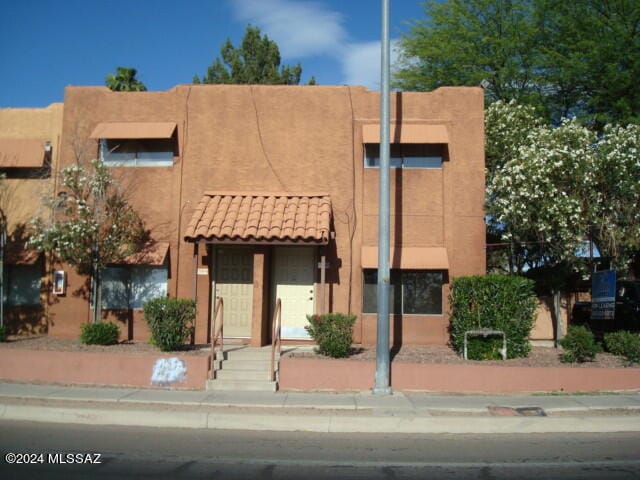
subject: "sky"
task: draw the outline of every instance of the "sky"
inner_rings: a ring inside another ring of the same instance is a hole
[[[105,76],[120,66],[137,68],[138,78],[151,90],[166,90],[176,85],[191,83],[195,74],[202,76],[219,53],[221,45],[228,38],[238,46],[248,24],[258,27],[279,45],[283,64],[302,64],[302,85],[313,75],[320,85],[360,85],[379,90],[380,60],[381,0],[56,0],[0,0],[0,107],[43,107],[63,100],[65,85],[104,85]],[[425,17],[418,0],[390,0],[390,34],[392,43],[408,30],[410,22]],[[392,64],[398,54],[392,47]]]

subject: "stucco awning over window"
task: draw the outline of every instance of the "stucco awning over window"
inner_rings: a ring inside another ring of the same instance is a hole
[[[165,242],[152,242],[142,247],[140,251],[126,257],[118,264],[131,265],[139,265],[160,266],[164,264],[169,248],[169,243]]]
[[[43,166],[45,153],[45,141],[38,139],[0,139],[0,167],[9,168],[39,168]]]
[[[176,127],[176,122],[112,122],[110,123],[99,123],[95,128],[90,136],[93,139],[168,139],[172,137]]]
[[[41,252],[31,249],[24,248],[24,244],[8,243],[6,246],[4,254],[4,260],[7,265],[33,265],[37,263],[41,256]]]
[[[253,193],[231,192],[205,192],[196,209],[188,226],[184,237],[185,241],[215,243],[262,243],[266,244],[285,243],[300,243],[327,244],[329,239],[331,211],[330,197],[326,194]]]
[[[438,124],[405,124],[399,125],[395,124],[391,124],[390,133],[390,143],[421,144],[446,144],[450,143],[448,131],[446,125]],[[363,138],[363,143],[368,144],[373,144],[380,143],[380,124],[368,124],[362,126]]]
[[[390,267],[396,269],[419,269],[442,270],[449,270],[449,265],[447,251],[445,247],[391,247],[390,256]],[[363,246],[361,249],[361,262],[362,268],[378,268],[378,246]]]

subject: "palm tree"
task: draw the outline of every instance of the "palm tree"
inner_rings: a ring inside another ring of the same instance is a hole
[[[121,67],[117,67],[116,74],[109,74],[106,76],[105,85],[113,91],[147,91],[147,87],[142,82],[135,78],[137,71],[135,68]]]

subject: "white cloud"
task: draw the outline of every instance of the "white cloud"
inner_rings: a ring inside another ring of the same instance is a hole
[[[237,18],[257,26],[271,38],[277,42],[283,57],[301,57],[324,54],[335,55],[347,41],[347,34],[343,24],[344,20],[342,14],[327,9],[321,2],[305,2],[286,0],[234,0],[232,4]]]
[[[350,37],[344,25],[345,19],[340,12],[330,10],[326,5],[318,1],[284,0],[230,0],[237,19],[258,27],[278,44],[283,58],[300,58],[312,56],[332,56],[341,66],[343,84],[362,85],[372,89],[379,89],[380,81],[380,41],[354,42]],[[392,70],[398,56],[397,41],[392,39],[391,61]]]
[[[352,85],[362,85],[372,89],[380,89],[381,71],[381,56],[380,41],[370,41],[372,42],[353,43],[348,46],[342,59],[343,70],[344,74],[344,83]],[[390,55],[391,67],[392,73],[394,67],[397,63],[398,55],[398,45],[397,40],[392,40]]]

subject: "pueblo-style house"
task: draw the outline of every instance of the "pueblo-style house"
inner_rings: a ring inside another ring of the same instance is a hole
[[[76,337],[92,316],[89,297],[81,292],[88,281],[71,267],[23,248],[28,218],[42,213],[40,188],[60,195],[59,170],[77,160],[80,149],[87,159],[100,157],[124,186],[128,199],[144,221],[153,239],[145,251],[123,264],[109,266],[103,273],[103,316],[120,323],[122,339],[147,339],[149,334],[141,309],[144,302],[159,295],[196,299],[195,343],[208,342],[215,298],[224,298],[225,335],[259,346],[270,342],[272,310],[278,297],[282,303],[282,338],[298,342],[308,339],[305,328],[307,314],[331,312],[355,313],[354,341],[373,345],[376,335],[377,237],[379,162],[379,93],[358,86],[274,86],[182,85],[163,92],[113,92],[104,87],[67,87],[64,102],[44,109],[0,109],[0,169],[19,192],[12,205],[4,206],[9,231],[4,266],[4,316],[10,332],[46,332],[53,336]],[[452,277],[485,273],[483,90],[479,88],[442,88],[429,93],[393,93],[391,101],[391,333],[395,344],[445,344],[448,340],[448,291]],[[62,272],[63,286],[53,284],[53,271]]]

